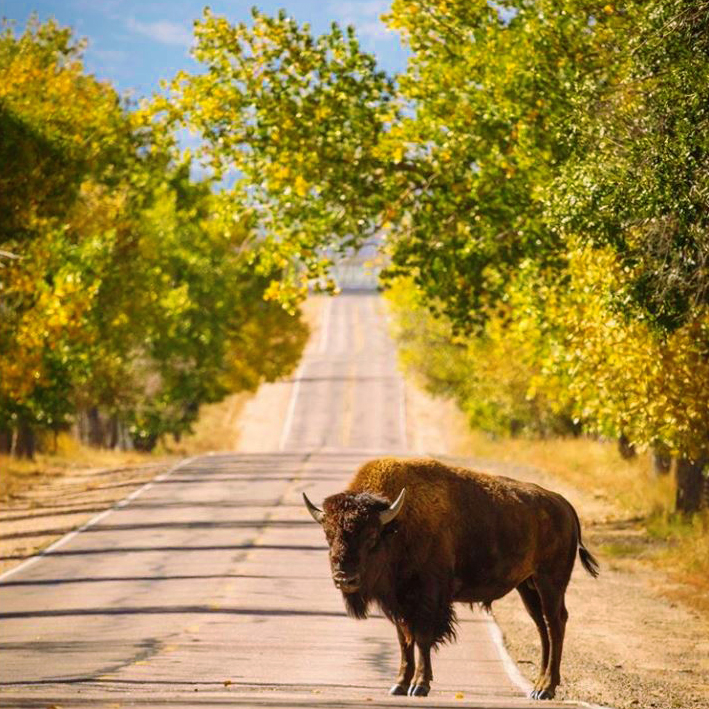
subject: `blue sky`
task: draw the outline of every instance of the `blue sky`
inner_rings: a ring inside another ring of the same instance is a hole
[[[160,79],[169,79],[180,69],[194,71],[196,66],[189,56],[193,19],[201,17],[203,8],[207,3],[214,13],[225,17],[234,22],[251,20],[250,9],[254,4],[263,12],[274,14],[281,8],[300,22],[310,22],[315,33],[327,31],[332,21],[355,25],[363,48],[376,54],[381,67],[390,72],[403,70],[406,53],[399,43],[397,34],[388,31],[378,17],[388,9],[390,0],[245,0],[170,0],[0,0],[0,16],[17,22],[17,30],[22,30],[30,14],[35,11],[42,20],[53,17],[63,26],[71,26],[77,36],[87,38],[89,43],[85,56],[86,68],[100,79],[108,80],[122,93],[130,92],[135,99],[157,91]]]

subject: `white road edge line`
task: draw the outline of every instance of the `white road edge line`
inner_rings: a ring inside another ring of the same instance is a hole
[[[300,387],[304,365],[303,361],[298,368],[294,376],[294,382],[286,416],[283,427],[279,443],[279,451],[285,450],[286,444],[293,424],[296,405]]]
[[[509,654],[505,646],[502,633],[496,621],[490,614],[486,614],[485,618],[489,632],[504,668],[510,680],[528,697],[534,687],[521,673],[517,665]],[[584,709],[611,709],[613,708],[592,703],[581,700],[568,699],[561,702],[572,707],[584,707]]]
[[[124,507],[141,494],[152,487],[155,483],[163,480],[182,467],[190,463],[200,456],[194,456],[182,460],[158,475],[109,508],[98,514],[76,529],[68,533],[48,546],[39,553],[31,557],[15,567],[0,574],[0,583],[5,579],[34,564],[57,549],[63,546],[82,532],[98,523],[112,513]]]
[[[514,684],[528,697],[534,687],[521,673],[519,669],[505,647],[501,630],[492,616],[486,613],[485,618],[488,630],[492,640],[496,648],[503,666],[511,682]]]

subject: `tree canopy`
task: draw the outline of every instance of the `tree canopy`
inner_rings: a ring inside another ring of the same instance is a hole
[[[394,0],[386,20],[412,52],[405,73],[387,78],[361,48],[351,27],[316,36],[283,13],[273,18],[254,10],[252,25],[233,25],[209,12],[197,23],[197,56],[205,72],[177,77],[160,109],[172,125],[188,125],[205,138],[202,154],[220,171],[235,169],[239,178],[231,195],[247,213],[257,215],[263,235],[253,252],[260,273],[275,266],[287,270],[288,278],[271,284],[268,295],[289,305],[301,297],[307,279],[326,287],[330,260],[340,251],[380,238],[390,263],[385,272],[390,284],[410,293],[397,297],[422,315],[450,357],[424,357],[425,370],[467,401],[473,419],[495,430],[584,430],[629,438],[637,445],[668,445],[681,458],[700,462],[708,451],[707,387],[703,369],[707,351],[707,0]],[[453,366],[440,380],[434,362]]]
[[[398,76],[387,76],[361,47],[353,29],[336,26],[319,36],[281,12],[273,18],[254,9],[252,23],[234,25],[208,11],[194,24],[200,72],[177,74],[166,92],[137,110],[127,110],[111,88],[84,74],[72,35],[51,25],[33,27],[18,38],[6,30],[0,50],[0,117],[5,137],[0,155],[13,169],[1,178],[4,309],[3,415],[58,422],[91,400],[122,411],[138,437],[186,425],[194,404],[288,369],[302,343],[301,331],[290,317],[308,288],[334,290],[330,269],[335,258],[372,241],[380,243],[389,264],[383,275],[397,301],[421,316],[412,320],[398,308],[411,348],[438,342],[445,356],[412,357],[435,385],[454,393],[475,422],[494,431],[591,432],[670,450],[699,474],[709,451],[706,362],[709,350],[707,206],[708,0],[394,0],[385,20],[411,50],[408,67]],[[184,127],[201,137],[195,158],[179,152],[174,135]],[[132,379],[151,383],[151,396],[137,399],[122,384]],[[189,179],[194,159],[213,170],[212,183]],[[249,338],[269,345],[275,357],[253,357]],[[277,345],[287,331],[288,348]]]
[[[3,445],[17,453],[32,454],[37,432],[63,429],[88,411],[94,424],[88,439],[101,445],[115,445],[120,437],[137,447],[151,448],[162,434],[180,435],[196,417],[199,405],[277,377],[295,367],[307,330],[296,316],[262,300],[271,279],[278,278],[277,268],[254,275],[246,255],[253,230],[247,216],[212,191],[210,180],[198,182],[191,179],[192,161],[178,151],[173,134],[142,111],[126,105],[111,86],[85,73],[81,59],[82,45],[57,24],[32,21],[20,36],[6,25],[0,38],[0,211],[0,430]]]

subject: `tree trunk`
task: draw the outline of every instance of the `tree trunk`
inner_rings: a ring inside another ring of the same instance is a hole
[[[20,423],[17,428],[12,433],[11,454],[15,457],[20,458],[33,459],[36,451],[36,438],[34,430],[29,424],[24,423]]]
[[[669,474],[672,462],[672,458],[668,448],[663,444],[655,444],[652,450],[652,470],[655,477],[661,477]]]
[[[637,454],[635,447],[624,433],[621,433],[618,440],[618,450],[622,458],[628,460],[635,458]]]
[[[12,441],[12,435],[10,431],[6,429],[0,429],[0,453],[7,454],[11,453]]]
[[[701,508],[703,499],[704,485],[703,469],[706,462],[705,457],[695,461],[682,457],[678,458],[675,471],[676,481],[676,511],[688,514],[696,512]]]
[[[127,450],[132,449],[130,437],[126,430],[124,425],[115,414],[108,414],[97,406],[92,406],[80,410],[76,417],[75,434],[81,442],[92,447]]]
[[[87,413],[88,433],[88,442],[90,446],[102,448],[106,447],[106,433],[104,424],[98,407],[95,406],[88,409]]]
[[[124,451],[133,450],[134,446],[126,425],[115,413],[109,418],[110,438],[110,448]]]
[[[117,449],[119,445],[119,423],[117,418],[115,415],[111,415],[108,420],[107,427],[108,427],[109,447],[113,450]]]

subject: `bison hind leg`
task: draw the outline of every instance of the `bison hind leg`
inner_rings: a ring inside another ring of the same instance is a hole
[[[560,666],[564,642],[565,630],[568,614],[564,599],[568,576],[562,578],[540,574],[533,577],[534,584],[540,600],[544,621],[546,626],[549,647],[545,671],[532,694],[533,699],[552,699],[560,682]]]
[[[524,582],[517,587],[518,592],[528,613],[536,625],[541,641],[541,657],[539,673],[531,694],[531,698],[538,698],[536,695],[540,690],[547,672],[548,668],[550,653],[550,641],[548,631],[544,617],[541,599],[531,579]]]

